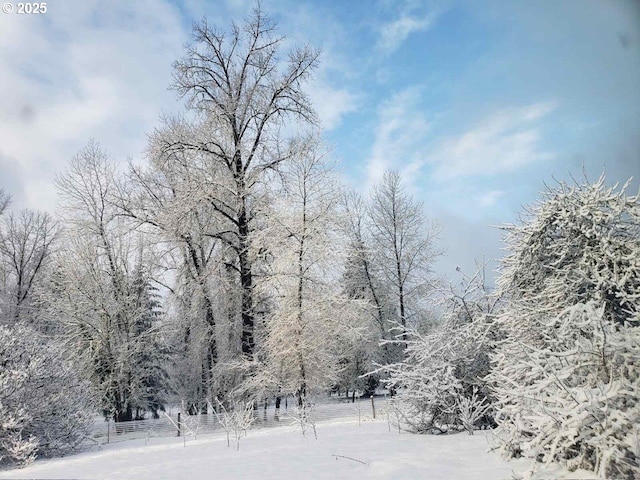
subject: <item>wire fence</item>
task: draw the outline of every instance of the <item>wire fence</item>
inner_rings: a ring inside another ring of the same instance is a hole
[[[147,419],[116,423],[111,421],[97,422],[91,427],[89,442],[95,445],[99,445],[135,439],[145,439],[161,437],[196,436],[224,431],[218,417],[213,412],[197,415],[187,415],[181,412],[163,414],[159,419]],[[332,420],[348,420],[365,421],[384,417],[388,401],[386,397],[378,397],[356,398],[354,403],[351,399],[328,399],[314,403],[311,412],[312,419],[316,424]],[[279,410],[272,404],[266,406],[260,405],[253,410],[253,421],[250,430],[297,424],[294,402],[289,397],[288,402],[283,401]]]

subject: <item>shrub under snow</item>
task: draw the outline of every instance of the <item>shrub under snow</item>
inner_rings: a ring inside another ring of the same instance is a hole
[[[636,478],[640,476],[637,430],[640,419],[640,308],[640,207],[638,198],[605,186],[603,177],[597,183],[572,187],[562,184],[546,193],[542,202],[532,208],[522,226],[509,228],[507,239],[510,253],[504,260],[499,286],[507,301],[496,322],[506,337],[496,344],[493,369],[490,376],[498,402],[498,419],[504,452],[512,456],[526,455],[548,462],[560,462],[572,469],[590,469],[607,478]]]
[[[399,393],[392,401],[394,416],[403,427],[411,432],[426,433],[445,431],[452,427],[466,429],[470,434],[483,422],[492,422],[489,413],[490,403],[487,386],[484,379],[490,369],[488,352],[492,327],[487,318],[495,308],[498,298],[487,295],[481,271],[471,278],[463,277],[462,292],[452,288],[443,301],[445,310],[442,322],[426,335],[413,330],[408,330],[406,341],[399,341],[405,348],[405,360],[382,368],[391,375],[385,384]]]
[[[65,362],[61,361],[56,348],[49,344],[42,343],[35,331],[25,326],[8,327],[0,326],[0,410],[0,464],[10,464],[24,465],[34,460],[36,456],[50,456],[63,454],[75,449],[85,437],[93,416],[87,393],[87,386],[79,382],[77,377]]]

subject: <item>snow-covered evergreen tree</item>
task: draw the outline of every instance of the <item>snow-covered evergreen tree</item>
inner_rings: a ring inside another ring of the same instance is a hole
[[[498,401],[498,418],[504,451],[510,455],[525,455],[549,462],[560,462],[571,468],[592,469],[602,478],[638,478],[640,471],[635,430],[640,420],[640,368],[640,210],[639,197],[627,195],[626,188],[607,187],[603,176],[596,183],[570,186],[563,183],[546,191],[541,201],[529,209],[521,225],[507,228],[508,254],[504,260],[498,285],[507,300],[496,322],[506,338],[497,343],[491,378]]]
[[[146,411],[150,411],[154,418],[159,418],[159,411],[164,409],[167,398],[167,388],[168,382],[167,365],[169,358],[169,352],[160,330],[161,324],[164,314],[162,307],[159,290],[150,280],[150,276],[140,264],[133,276],[132,289],[136,299],[138,314],[133,326],[133,337],[139,340],[133,355],[132,362],[141,373],[132,396],[137,399],[135,418],[141,418]]]
[[[402,349],[397,345],[383,341],[393,338],[392,330],[397,324],[396,310],[392,292],[385,285],[384,277],[375,259],[376,255],[372,245],[368,212],[368,207],[363,198],[353,192],[349,192],[344,199],[345,227],[349,243],[343,276],[341,281],[344,295],[365,302],[365,326],[361,343],[354,349],[345,349],[345,354],[341,360],[344,366],[337,387],[345,390],[356,387],[371,395],[380,382],[381,372],[362,377],[362,375],[373,370],[375,364],[385,365],[399,361],[402,356]]]

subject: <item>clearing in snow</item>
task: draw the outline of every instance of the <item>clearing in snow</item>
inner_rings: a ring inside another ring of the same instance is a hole
[[[311,430],[303,438],[298,427],[286,427],[248,432],[247,437],[242,439],[239,452],[233,446],[227,447],[226,436],[216,435],[201,436],[187,441],[185,446],[182,438],[137,440],[104,446],[100,449],[58,459],[39,460],[27,468],[0,472],[0,478],[20,478],[59,479],[63,478],[104,479],[188,479],[192,480],[235,479],[279,480],[286,479],[378,479],[411,480],[428,479],[485,480],[518,478],[532,466],[529,460],[505,461],[497,454],[489,451],[492,435],[490,431],[477,431],[472,437],[464,433],[448,435],[416,435],[390,430],[386,422],[366,422],[359,426],[356,422],[331,422],[317,425],[318,439],[314,439]],[[596,478],[586,472],[567,473],[552,467],[538,472],[533,478]]]

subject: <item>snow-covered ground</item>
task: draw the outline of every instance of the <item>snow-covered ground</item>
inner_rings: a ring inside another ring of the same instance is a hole
[[[105,446],[98,450],[58,459],[40,460],[25,469],[0,472],[0,478],[17,478],[150,479],[207,479],[254,479],[266,480],[299,479],[392,479],[397,480],[442,479],[471,480],[509,479],[527,470],[531,462],[523,460],[506,462],[496,453],[488,452],[491,436],[490,432],[478,432],[472,437],[464,433],[442,436],[402,434],[389,429],[386,422],[333,422],[318,425],[318,440],[314,439],[311,431],[305,438],[296,427],[284,427],[265,430],[249,431],[247,437],[242,439],[239,451],[227,447],[226,437],[218,435],[201,436],[184,444],[180,438],[136,440]],[[568,475],[557,469],[546,469],[539,478],[593,478],[582,472]]]

